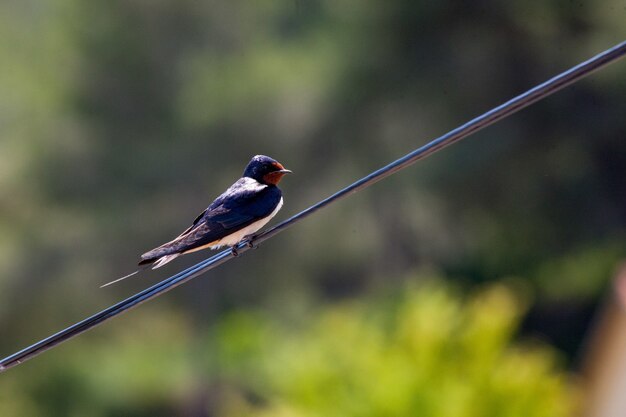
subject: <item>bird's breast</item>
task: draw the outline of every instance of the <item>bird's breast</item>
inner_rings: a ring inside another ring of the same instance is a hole
[[[256,232],[268,223],[278,212],[282,208],[283,202],[283,198],[281,197],[275,209],[267,216],[256,221],[245,227],[222,238],[214,242],[210,249],[216,249],[223,246],[233,246],[239,243],[243,238]]]

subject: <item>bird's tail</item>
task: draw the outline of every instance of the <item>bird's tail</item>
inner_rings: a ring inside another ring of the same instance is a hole
[[[149,263],[144,260],[144,261],[140,262],[140,266],[144,265],[144,267],[150,267],[152,264],[152,269],[156,269],[170,262],[182,254],[178,253],[173,253],[175,254],[166,255],[156,259],[149,260]]]
[[[100,286],[100,288],[103,288],[121,281],[134,275],[140,272],[146,268],[140,268],[133,272],[120,278],[116,279],[105,284]]]
[[[179,253],[163,256],[159,258],[149,259],[142,260],[139,264],[139,268],[135,271],[129,274],[105,284],[99,288],[103,288],[121,281],[132,276],[133,276],[142,271],[149,268],[156,269],[168,263],[182,254]]]

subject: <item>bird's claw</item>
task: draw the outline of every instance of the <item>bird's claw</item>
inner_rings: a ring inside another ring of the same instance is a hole
[[[246,236],[245,239],[245,244],[248,248],[252,249],[256,249],[258,246],[254,244],[254,236]],[[239,254],[239,243],[231,247],[231,252],[234,257],[237,257]]]
[[[257,249],[259,245],[255,245],[254,242],[256,236],[250,235],[252,236],[248,236],[247,239],[246,246],[251,249]]]

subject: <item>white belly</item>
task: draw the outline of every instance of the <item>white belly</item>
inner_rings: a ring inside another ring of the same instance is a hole
[[[221,239],[216,241],[214,246],[213,244],[210,249],[216,249],[223,246],[233,246],[237,244],[245,237],[254,233],[260,229],[268,223],[277,213],[281,208],[283,204],[283,198],[281,197],[280,201],[272,213],[266,217],[255,222],[240,230],[225,237]]]

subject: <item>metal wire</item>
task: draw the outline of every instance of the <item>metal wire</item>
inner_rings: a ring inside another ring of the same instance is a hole
[[[254,240],[255,244],[262,243],[296,223],[336,201],[371,185],[446,147],[451,145],[472,134],[503,119],[528,106],[589,75],[593,72],[624,57],[626,53],[626,41],[625,41],[531,89],[398,159],[357,181],[327,198],[258,235]],[[0,372],[15,366],[126,311],[162,294],[233,258],[231,250],[225,250],[104,310],[1,360],[0,365]],[[237,249],[241,255],[250,248],[244,241]]]

